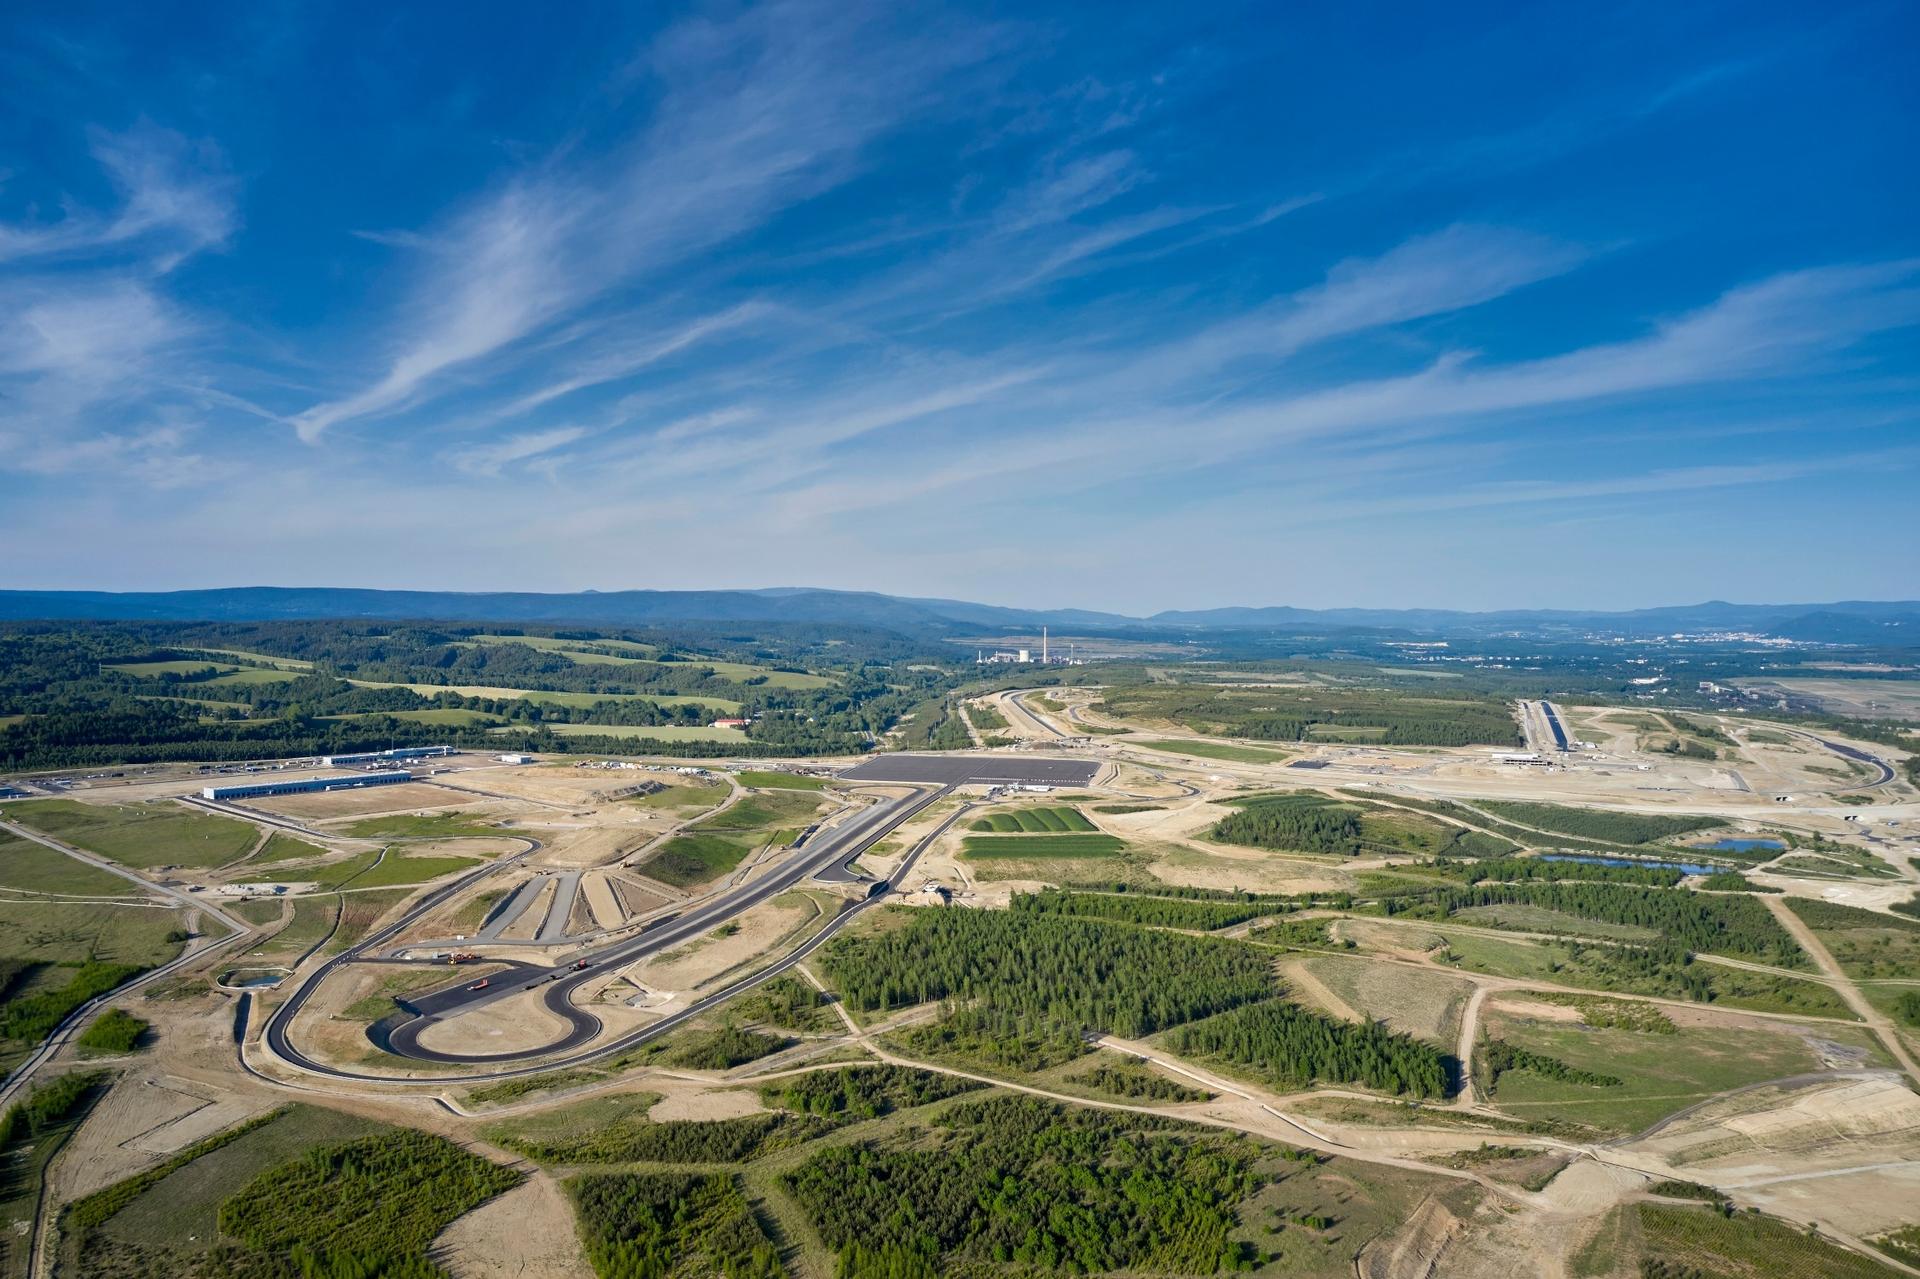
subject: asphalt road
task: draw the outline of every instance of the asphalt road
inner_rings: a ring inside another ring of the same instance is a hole
[[[604,970],[701,936],[740,913],[824,869],[843,864],[952,789],[942,785],[879,804],[841,826],[819,833],[794,857],[775,870],[626,939],[596,950],[582,950],[553,966],[525,965],[516,972],[496,975],[482,991],[471,991],[464,983],[407,1002],[418,1015],[393,1030],[387,1047],[395,1054],[440,1063],[505,1063],[558,1054],[582,1046],[600,1032],[600,1020],[571,1002],[574,991],[601,976]],[[570,1027],[562,1038],[537,1048],[504,1054],[472,1055],[437,1052],[420,1046],[418,1037],[430,1025],[543,985],[542,1004]],[[381,1076],[362,1075],[311,1060],[292,1045],[285,1031],[315,988],[336,965],[354,962],[385,943],[415,920],[496,868],[489,867],[435,892],[396,923],[343,952],[302,981],[265,1026],[267,1045],[276,1056],[313,1072],[339,1078],[379,1080]],[[619,1042],[624,1047],[662,1031],[664,1022]],[[849,910],[815,940],[826,937],[855,913]],[[581,957],[590,961],[585,971],[571,967]],[[474,1077],[464,1076],[435,1082],[453,1082]],[[769,971],[748,980],[764,980]],[[502,1077],[527,1071],[504,1071]],[[609,1045],[591,1056],[613,1050]],[[537,1069],[554,1068],[550,1061]]]
[[[1044,735],[1054,737],[1066,736],[1061,731],[1043,719],[1024,703],[1024,698],[1029,694],[1025,692],[1015,692],[1008,695],[1004,700],[1006,705],[1028,724]]]

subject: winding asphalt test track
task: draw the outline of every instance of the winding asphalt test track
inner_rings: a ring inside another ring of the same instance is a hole
[[[477,992],[462,985],[407,1002],[416,1015],[390,1032],[387,1047],[394,1054],[442,1064],[490,1064],[552,1057],[588,1043],[603,1028],[599,1019],[570,1001],[577,988],[604,975],[603,970],[703,935],[735,915],[825,869],[844,864],[952,789],[943,785],[880,804],[845,825],[816,837],[816,843],[775,871],[632,937],[596,951],[582,951],[554,966],[528,965]],[[323,979],[339,965],[354,962],[382,945],[425,914],[497,870],[526,856],[525,852],[435,890],[399,920],[342,952],[305,978],[267,1022],[263,1034],[271,1054],[306,1071],[334,1078],[386,1083],[460,1083],[513,1077],[581,1063],[620,1052],[668,1031],[712,1007],[798,963],[878,897],[854,905],[787,958],[689,1007],[683,1012],[575,1058],[486,1074],[400,1080],[333,1067],[309,1058],[292,1044],[286,1030]],[[421,1047],[418,1037],[430,1024],[543,985],[542,1004],[570,1027],[563,1037],[546,1045],[510,1053],[479,1055],[445,1053]],[[904,859],[897,875],[904,875],[930,841],[960,816],[957,811]],[[588,968],[576,971],[573,961],[588,959]]]

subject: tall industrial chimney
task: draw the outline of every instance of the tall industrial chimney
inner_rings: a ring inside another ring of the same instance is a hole
[[[1048,628],[1043,625],[1042,660],[1042,664],[1048,664],[1049,660],[1048,637]]]

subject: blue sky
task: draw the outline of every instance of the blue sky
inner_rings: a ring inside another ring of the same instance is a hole
[[[1235,604],[1507,607],[1920,597],[1920,12],[1905,4],[1183,6],[38,4],[21,0],[0,21],[0,586],[127,589],[278,584],[577,590],[805,584],[1128,611]]]

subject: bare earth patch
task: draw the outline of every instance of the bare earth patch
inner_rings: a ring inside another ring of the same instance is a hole
[[[575,1229],[573,1208],[555,1178],[538,1172],[524,1184],[484,1204],[453,1222],[434,1243],[429,1256],[457,1279],[591,1279],[592,1274]]]
[[[541,1004],[542,992],[535,990],[489,1004],[457,1018],[431,1024],[418,1038],[421,1046],[434,1051],[464,1054],[492,1054],[538,1048],[563,1036],[568,1027]]]
[[[810,901],[785,894],[758,905],[736,918],[737,930],[726,936],[720,930],[660,954],[631,972],[634,980],[652,989],[689,990],[751,959],[816,916],[819,909]]]
[[[648,1118],[658,1121],[681,1120],[710,1121],[735,1118],[767,1111],[752,1091],[741,1089],[716,1090],[697,1088],[674,1089],[669,1085],[661,1085],[662,1098],[649,1109]]]

